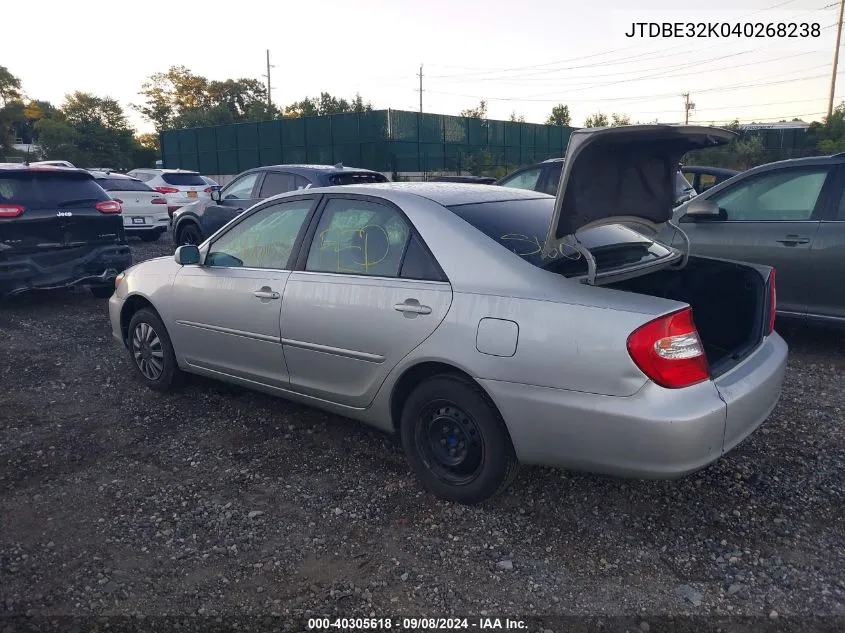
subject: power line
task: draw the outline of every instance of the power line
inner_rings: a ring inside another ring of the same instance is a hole
[[[588,102],[617,100],[621,101],[642,100],[649,100],[664,97],[676,97],[676,93],[666,93],[659,95],[652,95],[633,98],[606,98],[570,99],[566,97],[561,97],[550,99],[542,99],[531,97],[518,98],[510,97],[494,97],[473,95],[429,90],[430,93],[476,99],[483,99],[491,101],[502,101],[511,102],[515,101],[536,102],[557,102],[563,99],[569,102]],[[771,82],[744,84],[736,84],[710,88],[696,89],[696,93],[709,92],[716,92],[757,87],[810,80],[828,76],[826,75],[815,75],[804,77],[779,80]],[[815,66],[790,72],[792,73],[805,72],[809,70],[814,70],[827,65]],[[772,76],[782,76],[782,72]]]

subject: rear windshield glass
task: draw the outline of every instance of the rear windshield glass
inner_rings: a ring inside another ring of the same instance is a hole
[[[329,179],[333,185],[370,184],[388,182],[387,178],[381,174],[377,173],[358,173],[352,172],[350,173],[340,173],[331,175]]]
[[[104,178],[100,179],[97,179],[97,183],[107,191],[137,191],[154,192],[154,190],[144,183],[135,179],[129,179]]]
[[[110,199],[107,193],[92,178],[73,175],[32,171],[34,172],[5,173],[0,172],[0,204],[19,204],[28,209],[42,209],[69,208],[89,206]]]
[[[542,254],[553,211],[554,197],[538,198],[459,205],[449,207],[451,211],[504,247],[536,266],[564,275],[576,275],[586,272],[586,263],[574,248],[561,246],[553,258],[544,259]],[[602,271],[661,258],[670,253],[663,246],[635,232],[615,225],[594,228],[579,234],[579,240],[595,257],[598,271]]]
[[[162,173],[162,179],[168,184],[176,186],[206,186],[207,184],[199,174],[193,173]]]

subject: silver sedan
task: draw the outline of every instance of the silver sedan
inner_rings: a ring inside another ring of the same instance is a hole
[[[729,131],[691,126],[635,126],[574,132],[557,196],[486,185],[432,183],[343,186],[284,194],[253,206],[199,246],[181,246],[174,256],[139,263],[119,277],[109,305],[113,336],[126,346],[139,377],[152,389],[167,390],[185,371],[219,379],[308,404],[400,434],[410,465],[426,489],[444,498],[464,503],[481,503],[511,483],[520,462],[647,478],[675,478],[702,468],[738,444],[765,420],[779,399],[787,355],[786,345],[774,330],[775,274],[771,268],[692,256],[646,236],[671,219],[675,169],[685,151],[728,142]]]

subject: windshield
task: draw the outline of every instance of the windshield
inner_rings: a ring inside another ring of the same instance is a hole
[[[478,203],[450,206],[450,210],[502,246],[534,265],[566,276],[582,274],[588,269],[582,257],[573,247],[562,245],[548,259],[541,256],[553,211],[554,198],[544,196],[540,198]],[[656,260],[671,254],[670,250],[639,233],[621,225],[609,225],[590,229],[578,234],[578,240],[596,257],[598,270],[603,271]]]
[[[135,191],[154,192],[154,190],[144,183],[139,180],[130,178],[101,178],[96,181],[101,187],[107,191]]]
[[[165,183],[176,186],[206,186],[206,183],[198,173],[186,173],[182,172],[178,173],[169,173],[165,172],[161,176]]]

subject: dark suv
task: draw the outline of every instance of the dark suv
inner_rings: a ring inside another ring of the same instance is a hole
[[[25,164],[0,164],[0,297],[16,295],[29,290],[45,290],[74,287],[89,287],[94,296],[105,297],[112,295],[116,275],[131,265],[131,253],[125,238],[120,203],[112,199],[96,182],[91,174],[85,170],[59,167],[31,167]]]
[[[176,245],[199,244],[245,210],[262,200],[283,193],[300,189],[338,185],[365,184],[388,182],[387,178],[379,172],[337,164],[333,166],[315,165],[277,165],[260,167],[243,172],[219,191],[212,191],[210,201],[202,200],[186,205],[174,213],[172,221],[173,237]]]
[[[495,184],[502,186],[531,190],[546,193],[550,195],[556,195],[564,163],[564,158],[553,158],[542,162],[524,167],[498,180]],[[696,196],[696,191],[684,177],[680,171],[676,173],[675,206],[676,206]]]

